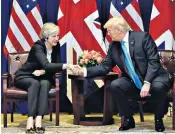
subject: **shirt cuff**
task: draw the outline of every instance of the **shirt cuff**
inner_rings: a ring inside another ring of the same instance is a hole
[[[84,77],[87,77],[87,69],[85,68],[83,68],[84,73]]]
[[[147,81],[144,81],[144,83],[151,85],[151,83]]]
[[[62,70],[67,69],[68,65],[67,64],[63,64],[62,69],[64,69]]]

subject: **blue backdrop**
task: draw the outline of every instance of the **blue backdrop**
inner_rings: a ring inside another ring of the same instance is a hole
[[[57,16],[59,4],[60,0],[38,0],[39,6],[40,4],[40,9],[42,17],[44,23],[47,22],[55,22],[53,23],[57,24]],[[3,46],[5,42],[6,37],[9,23],[11,10],[12,6],[13,0],[2,0],[1,7],[1,21],[2,19],[1,28],[1,51],[2,49],[3,51]],[[149,25],[151,12],[152,8],[153,0],[139,0],[140,9],[141,11],[141,15],[143,22],[145,31],[149,31]],[[110,1],[112,0],[97,0],[97,4],[99,12],[100,19],[102,26],[108,19],[110,5]],[[7,71],[7,62],[5,57],[2,50],[1,58],[2,69],[1,72],[4,73]],[[22,112],[23,114],[26,110],[26,108],[19,107],[17,111],[18,112]],[[103,31],[103,34],[105,34],[105,31]],[[2,90],[1,91],[1,97],[2,95]],[[1,89],[2,89],[2,85],[1,84]],[[27,0],[23,0],[24,2]],[[128,0],[123,0],[126,1]]]

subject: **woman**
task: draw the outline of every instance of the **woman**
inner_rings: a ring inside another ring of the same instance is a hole
[[[64,69],[72,69],[70,68],[74,66],[61,63],[60,56],[60,46],[58,42],[59,34],[59,27],[52,23],[47,23],[42,27],[40,35],[41,39],[41,40],[36,41],[32,47],[29,53],[28,58],[26,62],[15,74],[15,86],[22,89],[26,90],[28,93],[28,116],[26,129],[26,133],[29,133],[33,131],[40,132],[44,132],[45,130],[42,126],[42,116],[46,114],[47,113],[48,105],[48,94],[54,81],[53,77],[55,73],[55,72],[59,72],[63,70]],[[34,129],[34,125],[35,127],[37,129]],[[36,117],[35,119],[33,118]]]

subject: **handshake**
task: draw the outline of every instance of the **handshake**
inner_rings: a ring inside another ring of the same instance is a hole
[[[84,76],[84,72],[83,68],[78,65],[67,64],[67,69],[69,69],[74,75],[79,76]]]

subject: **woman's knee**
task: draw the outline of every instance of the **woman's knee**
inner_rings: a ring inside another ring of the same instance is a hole
[[[41,86],[50,86],[50,81],[46,80],[41,80],[40,82]]]
[[[38,81],[34,79],[30,81],[30,85],[28,89],[27,88],[28,94],[28,98],[31,98],[30,96],[37,97],[38,93],[40,89],[40,85],[39,81]],[[32,98],[32,99],[33,99],[34,98]]]
[[[35,87],[35,89],[39,89],[40,87],[40,82],[37,80],[34,79],[30,81],[30,87]]]
[[[46,91],[50,90],[51,86],[51,85],[50,81],[46,80],[42,80],[41,82],[40,80],[41,90],[46,90]]]

